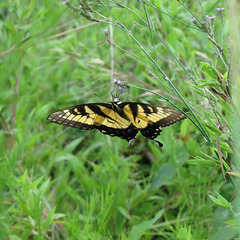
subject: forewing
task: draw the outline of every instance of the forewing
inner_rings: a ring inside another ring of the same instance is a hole
[[[140,103],[123,103],[119,106],[121,106],[124,112],[129,119],[132,123],[133,125],[139,129],[143,129],[147,127],[149,124],[152,125],[156,125],[159,127],[166,127],[176,123],[186,118],[185,115],[178,111],[169,108],[157,107],[146,104]]]
[[[80,105],[74,106],[59,110],[50,114],[47,118],[50,122],[56,123],[62,125],[70,127],[78,128],[84,130],[88,130],[92,129],[96,127],[94,123],[95,118],[98,116],[97,111],[95,111],[91,109],[95,106],[92,104],[84,104]]]
[[[129,120],[119,115],[116,111],[112,109],[112,105],[108,104],[100,103],[92,103],[88,104],[85,104],[74,106],[59,110],[49,115],[47,119],[51,122],[66,126],[77,128],[84,130],[90,130],[95,128],[105,134],[112,136],[117,136],[121,138],[125,139],[129,141],[135,137],[138,131],[133,126]]]

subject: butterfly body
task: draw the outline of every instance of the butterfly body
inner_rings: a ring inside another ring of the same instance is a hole
[[[51,122],[66,126],[77,128],[85,130],[97,129],[104,134],[115,136],[125,139],[129,142],[136,137],[138,131],[147,138],[156,141],[161,148],[163,144],[154,139],[161,133],[161,127],[169,126],[186,118],[184,114],[175,110],[168,108],[157,107],[147,104],[132,102],[124,102],[122,103],[116,99],[109,104],[103,103],[91,103],[78,105],[59,110],[49,115],[47,119]]]

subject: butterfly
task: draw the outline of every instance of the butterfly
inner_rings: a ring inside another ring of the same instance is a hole
[[[115,136],[127,140],[130,146],[130,141],[135,138],[139,130],[144,137],[156,141],[161,148],[164,144],[154,139],[162,132],[161,128],[169,126],[185,119],[186,117],[183,113],[166,107],[158,107],[147,104],[134,102],[122,102],[116,98],[111,104],[101,103],[91,103],[78,105],[59,110],[50,114],[47,118],[50,122],[83,130],[87,130],[96,129],[103,133],[113,137]]]

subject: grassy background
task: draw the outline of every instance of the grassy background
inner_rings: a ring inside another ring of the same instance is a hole
[[[104,2],[112,11],[112,19],[117,18],[129,32],[124,31],[115,25],[112,30],[115,47],[111,56],[111,44],[107,44],[104,28],[110,33],[110,26],[106,18],[101,24],[84,18],[84,9],[74,12],[60,1],[49,1],[17,0],[0,2],[0,100],[0,146],[1,151],[0,168],[0,198],[1,202],[0,239],[184,239],[232,239],[239,235],[238,220],[230,223],[236,227],[230,230],[223,222],[238,212],[229,211],[227,203],[222,200],[226,205],[211,201],[209,195],[217,196],[216,191],[229,202],[235,192],[233,179],[224,180],[220,165],[220,159],[228,170],[234,151],[231,143],[232,107],[218,94],[213,94],[210,90],[212,86],[223,91],[227,89],[216,83],[215,70],[220,77],[227,73],[227,69],[216,53],[216,47],[207,39],[207,34],[200,30],[190,21],[194,17],[177,1],[151,1],[158,9],[146,7],[154,27],[161,38],[154,36],[152,41],[150,31],[146,22],[146,13],[139,1],[122,1],[127,6],[133,10],[134,14],[125,8],[112,8],[114,1]],[[132,38],[131,34],[164,71],[180,95],[194,109],[203,128],[209,136],[209,141],[204,138],[200,130],[189,119],[165,129],[159,139],[165,145],[161,149],[153,142],[139,135],[133,143],[133,148],[129,148],[127,142],[117,138],[112,138],[95,131],[81,131],[47,123],[46,118],[49,113],[58,109],[87,102],[102,102],[96,94],[110,102],[111,76],[128,82],[133,87],[128,92],[126,101],[135,101],[170,107],[169,100],[192,116],[186,105],[162,76],[155,65],[150,61]],[[224,16],[224,29],[218,16],[215,21],[215,39],[220,45],[225,44],[225,55],[229,46],[229,20]],[[216,7],[225,7],[221,1],[202,1],[202,6],[206,15],[212,16],[217,14]],[[184,3],[200,20],[204,19],[200,4],[188,1]],[[111,17],[105,6],[95,6],[95,10],[104,16]],[[161,95],[157,96],[139,88],[145,88]],[[103,19],[98,13],[91,13],[94,18]],[[114,60],[114,72],[111,71],[112,56]],[[149,71],[156,75],[158,79],[150,75]],[[165,96],[168,100],[160,100],[161,96]],[[162,45],[160,38],[169,46]],[[78,6],[78,2],[70,2]],[[180,66],[179,62],[184,66],[185,70]],[[185,25],[175,19],[181,20]]]

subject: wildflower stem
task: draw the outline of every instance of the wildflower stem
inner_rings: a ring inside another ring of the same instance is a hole
[[[111,43],[110,47],[111,61],[111,92],[113,88],[113,79],[114,75],[113,77],[114,69],[114,51],[113,46]],[[111,24],[109,24],[110,32],[110,41],[112,42],[113,40],[113,25]]]
[[[152,45],[154,51],[155,61],[157,61],[157,57],[156,52],[154,41],[152,33],[152,28],[154,31],[154,26],[148,13],[145,6],[145,1],[142,1],[142,5],[144,10],[147,21],[146,21],[149,31],[151,39]]]
[[[147,0],[145,4],[146,5],[147,5],[158,11],[167,16],[173,19],[174,20],[175,20],[184,25],[185,25],[190,28],[194,29],[198,31],[204,32],[202,29],[193,27],[192,25],[188,24],[187,24],[184,22],[172,16],[158,8],[151,3]]]
[[[202,5],[202,1],[200,0],[199,1],[199,5],[200,5],[203,17],[205,18],[205,15],[204,10]]]
[[[187,7],[179,0],[178,1],[190,14],[197,20],[200,25],[202,25],[201,21],[200,21],[194,13]]]
[[[154,32],[158,38],[162,43],[168,50],[172,55],[174,58],[186,73],[193,81],[196,85],[198,85],[197,81],[195,79],[190,73],[179,60],[176,56],[167,45],[156,31],[154,29]]]

